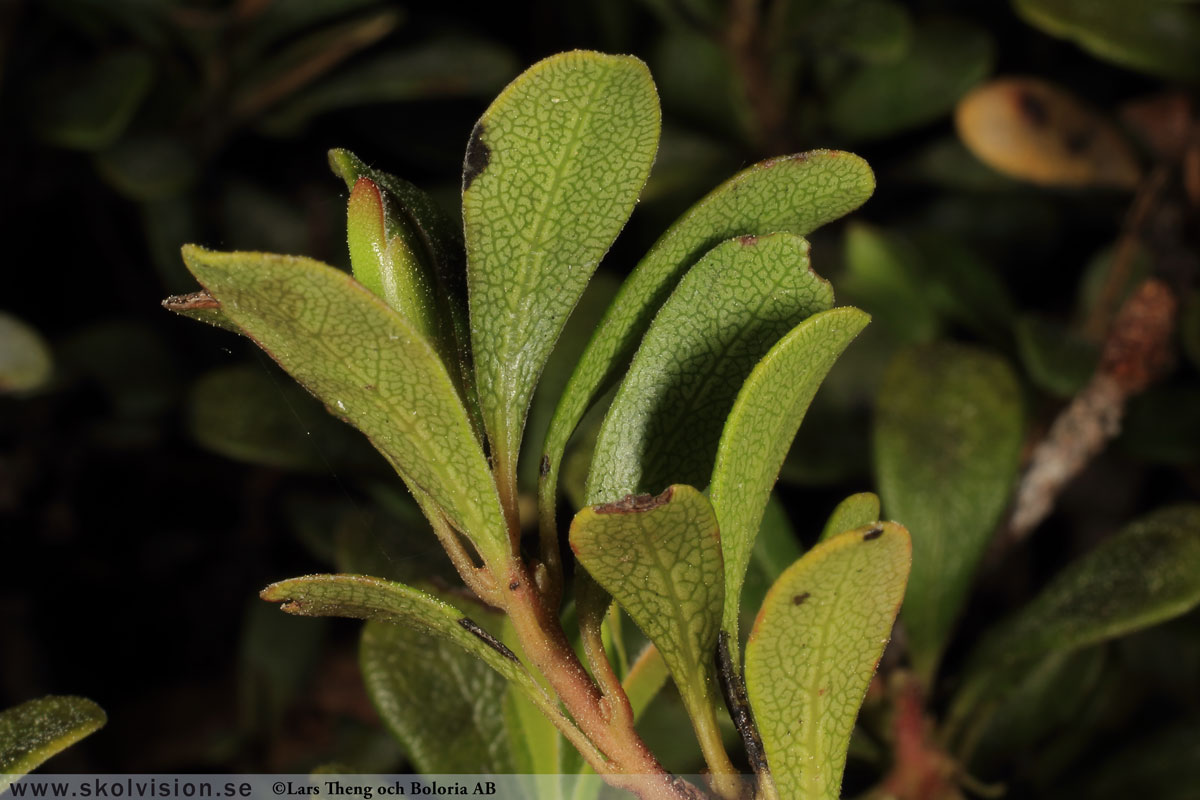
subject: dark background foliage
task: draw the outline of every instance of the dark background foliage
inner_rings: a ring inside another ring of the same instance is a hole
[[[846,34],[837,18],[803,18],[778,41],[767,34],[740,52],[726,45],[739,3],[603,0],[517,4],[153,0],[6,0],[0,7],[0,222],[5,233],[0,308],[37,331],[52,351],[53,371],[38,388],[0,394],[0,709],[46,693],[85,694],[108,710],[109,727],[61,759],[60,767],[107,771],[286,770],[337,760],[373,768],[396,768],[404,758],[379,729],[356,672],[354,626],[285,618],[255,598],[269,580],[329,568],[348,548],[397,572],[444,569],[434,544],[371,454],[242,339],[175,317],[158,307],[162,297],[194,287],[177,254],[181,243],[297,253],[344,265],[344,187],[327,169],[325,151],[340,146],[433,192],[453,209],[467,134],[491,97],[524,66],[559,50],[589,48],[638,54],[654,71],[664,104],[664,148],[641,206],[604,265],[622,276],[671,218],[726,175],[767,155],[817,147],[852,149],[873,164],[880,188],[853,223],[916,254],[917,271],[880,283],[845,258],[843,224],[814,236],[814,267],[877,318],[861,354],[840,365],[803,431],[780,492],[798,536],[811,543],[832,506],[847,493],[872,488],[869,434],[872,394],[895,343],[950,338],[986,345],[1019,366],[1033,442],[1095,363],[1095,345],[1063,355],[1052,348],[1087,311],[1080,289],[1121,234],[1132,194],[1114,189],[1042,189],[991,172],[958,145],[950,113],[963,90],[990,75],[1036,75],[1060,84],[1112,116],[1127,102],[1189,84],[1108,64],[1025,23],[1006,1],[882,3],[904,15],[900,30]],[[949,677],[982,630],[1026,599],[1067,561],[1140,514],[1200,491],[1200,381],[1184,340],[1175,368],[1131,405],[1125,432],[1070,485],[1035,537],[989,555],[947,660]],[[1110,647],[1079,735],[1054,752],[1006,754],[992,771],[1034,797],[1164,723],[1195,723],[1200,709],[1200,622],[1194,614]],[[949,286],[952,310],[913,307],[931,284],[920,266],[945,250],[965,284]],[[914,86],[893,85],[908,41],[927,60]],[[1176,276],[1187,317],[1195,249]],[[1019,318],[1044,327],[1032,346],[1014,334]],[[771,62],[792,64],[784,76],[762,72]],[[950,37],[921,39],[950,24]]]

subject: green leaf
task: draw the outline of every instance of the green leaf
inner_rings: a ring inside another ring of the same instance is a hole
[[[57,86],[45,86],[39,94],[43,101],[35,113],[35,125],[40,134],[49,142],[58,146],[77,150],[96,151],[109,146],[122,134],[150,89],[154,75],[154,62],[147,54],[137,51],[122,51],[103,56],[77,73],[62,77]]]
[[[312,397],[280,374],[272,374],[261,366],[247,364],[216,369],[205,374],[192,385],[187,401],[187,430],[201,447],[235,460],[274,467],[327,473],[331,469],[371,463],[372,454],[357,434],[333,420]]]
[[[748,631],[770,588],[787,567],[791,566],[802,554],[800,543],[781,503],[773,493],[766,505],[758,531],[754,539],[748,565],[742,585],[739,607],[739,629]],[[739,662],[738,650],[733,648],[731,636],[731,660],[735,663]]]
[[[53,358],[49,345],[35,329],[11,314],[0,312],[0,394],[33,391],[43,386],[50,378],[53,371]]]
[[[995,706],[996,713],[989,718],[969,763],[985,768],[992,767],[1010,757],[1038,751],[1041,746],[1058,738],[1063,732],[1077,728],[1080,719],[1097,700],[1096,691],[1103,676],[1106,660],[1104,647],[1094,647],[1072,652],[1053,653],[1025,670],[1002,705]]]
[[[1195,8],[1173,0],[1012,0],[1016,11],[1027,22],[1045,32],[1074,42],[1098,58],[1144,72],[1169,78],[1193,81],[1200,80],[1200,60],[1195,56],[1200,44],[1200,15]]]
[[[348,107],[472,96],[492,96],[517,72],[517,62],[509,50],[486,40],[461,37],[448,37],[418,43],[406,50],[383,53],[339,71],[308,89],[302,91],[271,111],[261,123],[263,129],[273,135],[295,135],[315,116]]]
[[[844,284],[846,292],[871,313],[881,327],[886,328],[892,337],[904,342],[926,342],[935,337],[941,326],[933,301],[919,275],[919,256],[910,243],[875,227],[856,222],[847,226],[845,237],[845,254],[847,269]]]
[[[430,276],[426,275],[418,253],[419,244],[416,235],[389,205],[385,193],[369,177],[363,176],[354,183],[348,203],[347,220],[348,241],[353,274],[358,281],[384,300],[394,310],[408,321],[419,333],[436,346],[436,337],[439,327]]]
[[[453,360],[455,368],[450,371],[463,396],[474,421],[479,424],[469,346],[469,334],[467,326],[464,248],[461,224],[443,212],[431,196],[410,182],[386,172],[372,168],[347,149],[331,149],[328,154],[331,170],[345,182],[352,192],[360,179],[367,178],[380,189],[385,209],[385,232],[391,231],[388,236],[401,235],[416,263],[411,266],[427,279],[431,274],[436,287],[433,301],[437,308],[424,313],[426,329],[433,331],[432,320],[437,319],[435,342],[448,366]]]
[[[344,273],[310,259],[250,253],[217,253],[190,246],[184,248],[185,263],[205,288],[217,299],[226,315],[278,361],[281,366],[336,413],[361,430],[408,482],[427,494],[443,509],[454,526],[468,537],[488,564],[496,567],[508,558],[508,537],[491,475],[452,381],[438,355],[410,324]]]
[[[809,269],[809,243],[792,233],[730,240],[714,248],[684,277],[651,324],[601,427],[588,480],[588,503],[610,502],[631,493],[660,491],[674,482],[703,486],[710,473],[723,425],[736,393],[751,370],[783,334],[811,315],[829,308],[834,300],[831,286]]]
[[[550,722],[521,694],[511,688],[503,698],[499,706],[503,711],[507,743],[512,752],[511,756],[514,764],[514,771],[520,774],[558,776],[562,771],[562,737]],[[556,782],[548,780],[543,786]]]
[[[880,498],[872,492],[863,492],[851,495],[841,501],[831,514],[820,536],[820,541],[824,541],[846,531],[870,525],[879,520],[880,512]]]
[[[856,140],[878,139],[931,122],[950,112],[959,98],[990,72],[994,56],[994,45],[985,31],[967,22],[945,19],[918,23],[914,39],[905,56],[895,62],[865,65],[835,91],[829,110],[831,124],[840,133]]]
[[[359,653],[362,675],[373,704],[393,735],[402,743],[415,769],[428,774],[504,773],[513,771],[503,712],[508,683],[500,674],[447,639],[412,628],[371,621],[364,626]]]
[[[661,653],[654,644],[649,643],[633,664],[622,685],[630,702],[631,708],[635,722],[640,718],[650,703],[666,683],[671,673]]]
[[[1014,306],[1006,287],[994,271],[954,238],[938,233],[924,232],[903,236],[887,230],[857,223],[847,227],[846,258],[848,270],[843,287],[896,337],[908,342],[930,341],[946,321],[952,321],[993,341],[1006,345]]]
[[[788,232],[803,235],[853,210],[866,201],[874,189],[874,176],[866,162],[846,152],[820,150],[767,160],[738,173],[697,203],[661,236],[625,282],[575,368],[552,419],[544,447],[545,476],[539,490],[542,504],[553,503],[558,470],[569,438],[595,398],[628,361],[654,315],[688,268],[717,244],[735,236]]]
[[[389,209],[408,222],[423,244],[425,253],[443,283],[450,289],[462,288],[464,263],[463,258],[463,237],[460,224],[444,212],[430,195],[408,181],[386,172],[370,167],[353,153],[344,149],[331,149],[328,154],[329,163],[333,172],[344,181],[348,190],[352,190],[359,179],[366,176],[385,191],[389,201]]]
[[[974,713],[987,713],[1010,694],[1033,665],[1054,654],[1068,653],[1175,618],[1200,605],[1200,505],[1181,505],[1162,509],[1134,522],[1061,571],[1036,598],[1009,619],[991,630],[968,660],[967,677],[951,717],[956,726]]]
[[[542,709],[553,708],[552,703],[515,654],[456,608],[430,595],[402,584],[356,575],[311,575],[278,582],[267,587],[259,594],[265,601],[282,603],[281,609],[288,613],[305,616],[334,616],[380,621],[413,627],[424,633],[437,636],[476,656],[526,694]]]
[[[0,713],[0,792],[4,791],[19,777],[35,769],[51,757],[99,729],[106,723],[107,718],[103,710],[93,702],[84,698],[68,696],[48,696],[23,703]]]
[[[731,648],[738,631],[738,602],[745,573],[768,499],[792,441],[819,386],[838,357],[869,320],[869,316],[855,308],[839,308],[821,312],[800,323],[771,349],[753,370],[739,394],[723,430],[712,475],[710,495],[720,523],[726,587],[722,628],[731,634]]]
[[[1098,347],[1066,326],[1028,315],[1017,318],[1013,325],[1018,355],[1032,382],[1042,389],[1056,396],[1065,398],[1072,397],[1087,384],[1095,370],[1100,355]]]
[[[884,513],[903,522],[913,533],[915,560],[903,611],[913,664],[928,686],[961,606],[966,599],[974,572],[1004,509],[1017,472],[1023,432],[1021,395],[1017,381],[1006,361],[983,351],[951,343],[908,348],[895,357],[885,376],[876,407],[874,461]]]
[[[570,543],[581,565],[606,589],[658,649],[676,683],[702,742],[709,736],[718,736],[713,709],[720,694],[715,680],[714,665],[724,587],[721,551],[716,518],[708,499],[690,486],[671,486],[658,497],[631,495],[616,503],[586,507],[575,516],[570,529]]]
[[[1068,651],[1094,644],[1179,616],[1200,604],[1200,505],[1181,505],[1159,510],[1136,521],[1060,572],[1034,600],[1007,622],[994,629],[971,660],[979,667],[990,669],[1024,662],[1054,652]]]
[[[559,333],[595,269],[628,218],[650,171],[661,125],[657,96],[646,65],[634,58],[578,51],[552,56],[521,74],[488,108],[473,131],[464,163],[463,216],[467,248],[472,342],[481,406],[500,484],[505,494],[511,492],[525,417],[536,381]]]
[[[674,118],[691,123],[699,129],[743,141],[752,141],[754,133],[754,117],[745,88],[729,50],[718,38],[693,28],[682,27],[666,30],[655,46],[651,61],[654,75],[666,109]]]
[[[139,201],[159,200],[183,193],[195,178],[198,168],[197,160],[181,140],[167,135],[135,134],[124,138],[111,147],[96,154],[95,163],[100,176],[113,188],[128,198]]]
[[[830,43],[856,57],[869,62],[893,63],[905,55],[912,45],[914,26],[909,13],[904,5],[893,0],[862,0],[848,7],[849,12],[843,15]]]
[[[935,309],[946,319],[962,326],[997,344],[1008,345],[1010,327],[1015,313],[1014,304],[1007,286],[996,270],[958,239],[935,230],[920,230],[911,236],[914,250],[919,257],[919,279],[925,286]]]
[[[846,754],[857,713],[888,640],[904,592],[913,550],[907,530],[894,523],[887,522],[850,531],[818,544],[781,576],[769,593],[755,623],[746,649],[746,680],[750,700],[779,796],[791,800],[835,800],[839,797]]]
[[[547,362],[532,399],[525,429],[519,484],[523,490],[535,491],[539,479],[541,447],[557,403],[568,380],[572,369],[586,347],[591,335],[619,288],[620,281],[608,271],[600,270],[594,276],[567,322]]]

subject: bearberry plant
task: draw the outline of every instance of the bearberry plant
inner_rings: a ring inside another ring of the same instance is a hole
[[[238,331],[254,341],[334,414],[363,432],[406,484],[470,593],[355,574],[310,575],[272,584],[261,595],[292,614],[367,618],[361,658],[368,688],[419,766],[548,774],[591,770],[644,798],[836,798],[857,713],[904,597],[910,561],[910,535],[898,524],[880,521],[875,496],[857,496],[838,508],[819,544],[777,576],[745,638],[739,627],[743,583],[774,482],[811,399],[838,357],[869,321],[860,309],[835,306],[831,285],[811,269],[806,234],[862,205],[875,188],[872,170],[854,154],[821,150],[775,158],[748,167],[709,193],[664,232],[627,277],[573,368],[537,453],[536,543],[523,541],[518,466],[531,398],[564,325],[635,206],[654,162],[660,131],[660,104],[648,69],[633,57],[574,51],[546,59],[516,78],[487,109],[471,134],[464,159],[461,226],[417,187],[336,149],[330,163],[349,188],[348,235],[352,275],[305,257],[184,247],[183,258],[203,290],[165,302],[172,310]],[[477,749],[460,749],[456,765],[427,753],[435,746],[403,708],[441,703],[414,675],[457,670],[464,650],[495,672],[469,672],[480,732]],[[634,726],[668,676],[674,681],[708,768],[704,788],[669,774]],[[559,477],[576,433],[585,451],[594,437],[581,510],[559,530]],[[651,643],[629,664],[619,631],[624,614]],[[742,743],[732,754],[720,727],[727,713]],[[584,415],[608,406],[597,429]]]

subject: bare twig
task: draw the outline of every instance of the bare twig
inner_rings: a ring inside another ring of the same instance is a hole
[[[1166,283],[1157,279],[1147,279],[1120,309],[1105,343],[1100,365],[1090,382],[1055,420],[1048,434],[1034,449],[1030,465],[1021,482],[1009,527],[1011,539],[1022,539],[1049,514],[1062,489],[1118,434],[1127,399],[1141,392],[1163,372],[1169,362],[1171,333],[1174,327],[1177,301]]]

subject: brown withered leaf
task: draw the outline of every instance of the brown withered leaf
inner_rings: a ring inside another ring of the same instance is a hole
[[[1065,89],[1037,78],[1011,77],[993,80],[975,89],[961,100],[956,110],[956,124],[960,138],[976,157],[993,168],[1017,178],[1048,186],[1105,186],[1131,189],[1139,182],[1141,169],[1132,146],[1112,122]]]

